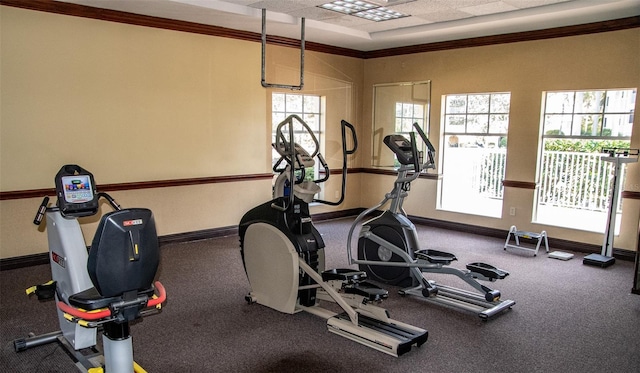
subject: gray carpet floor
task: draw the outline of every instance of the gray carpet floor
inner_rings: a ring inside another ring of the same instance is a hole
[[[513,309],[489,321],[482,321],[475,315],[427,303],[418,297],[399,297],[396,287],[385,286],[391,294],[383,304],[393,318],[429,330],[428,342],[397,359],[328,332],[325,320],[306,313],[284,314],[257,304],[248,305],[243,298],[250,290],[241,261],[237,236],[163,246],[159,279],[167,289],[168,300],[161,313],[145,318],[131,326],[136,361],[149,372],[480,372],[640,372],[640,296],[631,294],[634,263],[621,261],[606,269],[583,265],[580,252],[570,261],[551,260],[542,250],[535,258],[530,253],[502,249],[505,240],[418,226],[422,247],[452,252],[460,259],[451,265],[462,269],[466,263],[482,261],[510,271],[509,277],[488,285],[500,290],[504,298],[516,300]],[[13,339],[49,332],[58,329],[54,302],[39,302],[26,296],[23,289],[50,279],[49,266],[35,266],[0,272],[0,372],[73,372],[76,368],[58,344],[50,344],[18,353],[13,351]],[[327,244],[327,268],[347,267],[346,238],[351,219],[341,219],[316,223]],[[452,276],[432,276],[438,283],[462,287],[467,286]]]

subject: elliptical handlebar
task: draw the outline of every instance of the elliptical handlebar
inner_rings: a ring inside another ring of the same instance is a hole
[[[425,144],[427,148],[427,158],[425,162],[421,166],[421,170],[423,170],[431,168],[435,168],[435,159],[434,157],[435,153],[435,149],[425,133],[420,127],[416,121],[413,125],[420,137]]]
[[[321,153],[319,152],[320,144],[312,130],[300,117],[294,114],[289,116],[276,127],[275,141],[273,146],[280,156],[280,157],[272,168],[274,172],[282,173],[287,172],[289,173],[288,179],[291,184],[303,183],[305,168],[316,163],[313,160],[316,156],[323,170],[321,178],[312,181],[312,183],[322,183],[329,179],[331,172],[329,166]],[[311,201],[334,206],[340,205],[344,201],[346,193],[347,156],[355,153],[357,149],[357,140],[355,127],[345,120],[341,120],[342,153],[343,162],[342,169],[342,180],[341,195],[338,201],[329,201],[318,199],[313,199]],[[298,121],[305,132],[309,134],[314,144],[314,148],[312,153],[308,153],[306,149],[295,143],[294,136],[294,120]],[[287,210],[294,201],[294,193],[289,193],[288,202],[284,202],[283,207],[273,202],[272,207],[278,210],[283,211]],[[350,130],[353,143],[352,147],[348,149],[347,140],[347,128]],[[296,172],[302,172],[302,177],[296,178]],[[281,163],[286,162],[288,167],[280,167]],[[283,131],[288,124],[288,135]]]
[[[315,147],[312,153],[303,155],[312,159],[319,153],[320,146],[316,137],[311,129],[298,115],[291,114],[276,127],[275,141],[273,146],[281,157],[274,166],[274,171],[283,172],[287,169],[278,170],[277,167],[284,159],[289,166],[289,179],[291,183],[295,183],[296,164],[300,165],[300,169],[304,172],[304,160],[297,158],[300,156],[296,150],[296,145],[294,137],[293,120],[299,122],[309,135],[310,135]],[[273,208],[281,211],[285,211],[294,203],[294,194],[292,191],[289,195],[289,201],[282,206],[272,203]],[[283,132],[283,128],[288,125],[288,142]]]
[[[345,120],[341,120],[341,129],[342,151],[342,173],[341,194],[338,201],[329,201],[318,199],[312,200],[315,202],[321,203],[332,206],[338,206],[344,201],[346,193],[347,164],[347,155],[354,154],[357,149],[358,144],[357,142],[357,138],[354,126]],[[327,164],[321,154],[317,155],[325,171],[325,176],[321,179],[314,182],[324,182],[329,178],[330,170]],[[350,129],[353,145],[351,149],[347,149],[346,129]]]

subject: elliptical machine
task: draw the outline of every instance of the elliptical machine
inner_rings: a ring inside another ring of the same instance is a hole
[[[485,263],[472,263],[467,265],[465,270],[449,267],[452,262],[457,260],[456,256],[447,252],[420,248],[415,227],[403,209],[404,198],[408,196],[411,182],[417,179],[423,170],[435,167],[435,150],[422,129],[414,122],[414,128],[427,147],[426,158],[423,164],[417,146],[415,132],[411,132],[409,139],[399,133],[386,136],[383,141],[396,156],[401,165],[392,191],[386,194],[380,203],[364,211],[356,218],[349,231],[347,249],[349,264],[357,264],[372,280],[402,287],[400,295],[412,294],[422,297],[429,301],[475,312],[481,319],[485,320],[510,308],[516,303],[511,300],[500,300],[501,293],[481,284],[476,280],[494,281],[505,278],[509,273]],[[470,291],[439,284],[425,278],[424,273],[450,274],[458,277],[476,290]],[[354,231],[361,224],[358,239],[358,259],[353,258],[351,243]],[[362,223],[364,218],[383,206],[390,201],[390,208],[378,216]]]
[[[254,208],[245,214],[239,224],[240,244],[244,267],[252,290],[245,298],[250,305],[255,302],[288,314],[304,311],[326,318],[329,331],[388,354],[398,356],[410,351],[413,345],[419,346],[426,342],[429,333],[425,330],[391,319],[388,312],[377,305],[389,295],[387,291],[365,281],[366,273],[348,268],[324,270],[324,241],[312,222],[308,205],[311,201],[328,202],[314,199],[314,195],[319,191],[318,182],[325,181],[331,172],[319,152],[319,143],[308,126],[299,116],[291,115],[278,125],[273,146],[280,156],[272,170],[279,173],[274,188],[274,199]],[[346,155],[355,152],[356,143],[354,127],[342,120],[343,164],[343,180],[341,201],[345,197]],[[305,169],[315,165],[314,157],[319,159],[325,170],[325,178],[318,180],[305,180]],[[311,136],[315,149],[310,153],[294,141],[294,132]],[[321,302],[336,303],[344,312],[339,314],[321,306]],[[349,151],[346,147],[346,127],[353,134],[354,148]],[[294,125],[298,125],[302,130],[294,130]],[[279,168],[283,161],[287,166]]]
[[[52,281],[28,289],[27,294],[35,293],[41,301],[55,297],[60,330],[47,334],[14,340],[14,347],[17,352],[52,342],[59,342],[74,360],[79,371],[91,373],[141,373],[146,371],[133,361],[133,346],[128,323],[146,315],[157,312],[166,298],[166,293],[161,283],[154,280],[159,262],[159,249],[154,219],[150,210],[141,208],[121,209],[114,199],[106,193],[97,193],[93,174],[77,165],[64,165],[55,177],[57,205],[49,208],[49,197],[44,197],[33,222],[38,226],[46,215],[46,221]],[[88,252],[78,218],[95,215],[99,210],[99,201],[101,197],[106,199],[115,211],[103,215]],[[103,329],[103,355],[96,346],[97,329]]]

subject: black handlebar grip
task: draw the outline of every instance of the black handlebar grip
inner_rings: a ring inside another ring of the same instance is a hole
[[[350,154],[348,155],[354,154],[357,149],[358,145],[357,138],[354,126],[348,122],[344,120],[341,121],[342,131],[342,138],[343,144],[345,144],[346,138],[345,127],[349,128],[351,132],[353,143],[353,148],[349,150],[346,149],[346,145],[344,145],[346,154]]]
[[[44,197],[43,201],[39,207],[33,222],[36,225],[40,225],[45,215],[46,210],[49,202],[49,197]]]

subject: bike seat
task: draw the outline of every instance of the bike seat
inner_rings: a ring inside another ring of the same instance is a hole
[[[430,263],[439,264],[443,264],[448,265],[453,261],[457,260],[456,256],[453,254],[441,251],[429,249],[421,249],[423,250],[418,250],[413,253],[417,258],[429,261]]]
[[[110,304],[124,300],[124,295],[109,297],[103,297],[94,286],[84,291],[75,294],[69,297],[68,301],[69,305],[86,310],[95,310],[104,308],[108,308]],[[154,287],[138,292],[138,296],[146,296],[150,298],[154,293]]]

